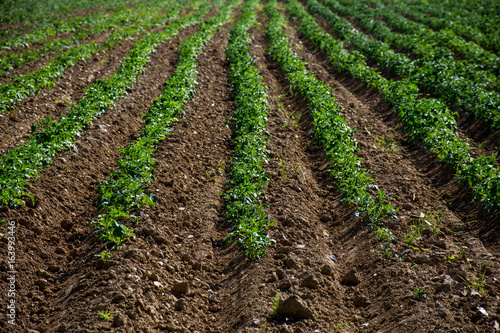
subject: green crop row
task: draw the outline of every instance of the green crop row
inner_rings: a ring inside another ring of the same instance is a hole
[[[459,137],[454,115],[441,100],[433,99],[419,98],[418,89],[416,85],[407,79],[396,81],[385,79],[375,70],[367,66],[363,55],[356,51],[350,52],[344,49],[342,42],[333,38],[322,31],[313,18],[298,4],[297,0],[290,0],[287,9],[290,15],[301,19],[300,31],[317,47],[324,52],[337,70],[363,82],[381,93],[384,103],[394,107],[398,114],[400,120],[408,131],[412,140],[423,142],[426,149],[436,154],[439,159],[447,162],[455,168],[460,184],[469,184],[475,200],[483,202],[487,211],[498,211],[500,207],[500,170],[495,167],[496,155],[474,158],[470,157],[470,148],[466,142]]]
[[[472,41],[498,54],[500,51],[500,36],[499,32],[500,26],[500,19],[498,10],[483,14],[475,13],[474,10],[481,9],[490,9],[494,8],[491,3],[483,5],[478,5],[474,6],[469,10],[462,8],[454,1],[444,8],[440,4],[419,1],[415,4],[408,6],[406,1],[393,1],[398,11],[407,15],[413,19],[439,30],[448,29],[468,40]]]
[[[394,217],[394,210],[390,204],[385,204],[387,195],[380,191],[375,195],[370,194],[377,190],[377,186],[370,184],[373,180],[368,176],[367,171],[360,167],[361,160],[356,154],[359,148],[353,134],[353,130],[347,125],[346,121],[341,115],[342,108],[335,103],[334,93],[331,88],[319,80],[305,68],[307,64],[298,57],[290,48],[288,44],[288,38],[283,29],[285,22],[284,18],[276,9],[276,1],[272,0],[266,7],[266,12],[270,18],[269,26],[266,31],[266,37],[270,40],[269,56],[278,63],[284,72],[292,90],[298,95],[306,99],[313,118],[313,131],[315,139],[324,147],[326,157],[330,162],[330,174],[337,182],[338,188],[342,193],[340,202],[344,204],[355,204],[358,209],[357,214],[365,213],[373,227],[381,226],[386,218]]]
[[[76,11],[84,10],[108,6],[115,6],[125,4],[133,4],[139,2],[139,0],[94,0],[90,1],[72,0],[47,0],[43,1],[31,0],[4,0],[0,2],[0,22],[38,22],[42,21],[46,22],[60,19],[65,16],[70,15]]]
[[[377,38],[396,47],[400,47],[411,53],[419,65],[439,66],[454,76],[465,79],[479,88],[485,90],[500,90],[500,83],[497,76],[500,72],[500,65],[499,58],[490,52],[486,52],[476,45],[474,47],[463,40],[457,40],[452,32],[446,30],[437,32],[427,28],[423,25],[412,21],[394,12],[392,8],[383,6],[377,1],[379,5],[376,9],[364,4],[350,0],[329,1],[321,1],[326,4],[337,13],[350,16],[358,20],[363,29],[370,31]],[[454,45],[470,53],[471,58],[463,60],[454,60],[453,53],[449,46]],[[485,53],[488,53],[490,57],[485,58]],[[376,20],[377,17],[385,21]],[[489,66],[486,71],[484,66]],[[391,31],[391,27],[397,31]]]
[[[384,52],[373,53],[379,49],[367,46],[367,37],[359,31],[356,35],[349,31],[353,29],[346,21],[339,18],[334,13],[330,14],[330,22],[335,21],[335,26],[339,26],[351,43],[366,44],[362,51],[367,57],[385,58],[392,64],[387,64],[388,69],[404,77],[408,77],[421,87],[442,97],[451,107],[458,108],[465,112],[474,114],[476,118],[487,123],[494,129],[500,128],[500,93],[487,90],[484,83],[479,81],[487,82],[487,78],[478,74],[487,72],[476,71],[461,62],[454,60],[449,51],[421,40],[418,36],[407,35],[393,32],[380,21],[374,20],[370,9],[366,6],[342,6],[335,0],[320,0],[342,15],[349,15],[358,19],[361,25],[381,41],[377,47],[384,48]],[[390,50],[388,45],[394,45],[406,49],[416,60],[412,61]],[[393,18],[403,18],[396,14],[392,13]],[[469,78],[475,75],[480,75],[473,79]],[[389,52],[389,55],[383,54]]]
[[[65,18],[59,18],[56,20],[49,20],[36,24],[27,32],[23,33],[22,30],[17,31],[7,34],[8,38],[0,41],[0,48],[5,49],[9,49],[23,47],[28,47],[33,44],[42,43],[46,38],[54,36],[59,33],[63,33],[76,32],[86,26],[97,24],[105,20],[107,15],[115,10],[126,8],[126,5],[122,5],[117,8],[108,8],[95,11],[87,15],[81,16],[77,16],[71,15]]]
[[[5,153],[0,160],[0,206],[8,205],[13,207],[24,204],[22,197],[31,195],[24,189],[31,179],[36,179],[40,170],[51,164],[53,158],[61,151],[68,148],[76,149],[75,142],[87,124],[106,111],[125,95],[128,88],[133,86],[137,78],[143,71],[150,59],[150,55],[158,45],[174,35],[187,26],[200,22],[210,6],[202,6],[197,13],[183,18],[172,20],[170,25],[164,27],[157,33],[148,34],[137,42],[124,59],[116,73],[106,80],[96,80],[85,92],[85,96],[65,115],[60,118],[58,122],[47,120],[44,125],[46,128],[33,134],[27,142]]]
[[[160,10],[166,6],[171,8],[172,0],[160,0],[158,4],[148,3],[146,8],[145,5],[139,5],[132,9],[125,7],[106,17],[99,22],[95,22],[84,29],[79,29],[72,37],[65,39],[54,39],[42,47],[36,49],[28,50],[24,52],[11,52],[3,54],[0,60],[0,76],[4,76],[11,70],[19,67],[44,55],[59,52],[70,48],[89,37],[100,34],[109,30],[140,23],[151,18]]]
[[[163,24],[178,14],[180,9],[176,6],[172,6],[171,10],[159,17],[145,19],[139,24],[130,26],[123,29],[114,31],[105,42],[100,45],[94,42],[77,46],[57,55],[54,59],[35,72],[12,78],[12,83],[0,83],[0,114],[15,107],[16,103],[24,101],[26,97],[36,95],[42,89],[46,89],[51,87],[63,77],[66,70],[74,65],[79,61],[85,61],[100,50],[106,50],[115,45],[128,38],[132,38],[142,33],[146,33],[150,29]],[[142,13],[144,17],[148,13]]]
[[[394,27],[400,31],[417,35],[422,39],[433,45],[445,47],[460,53],[469,64],[475,65],[480,68],[490,71],[496,75],[500,74],[500,57],[492,52],[485,50],[476,43],[468,41],[461,37],[456,35],[452,30],[443,27],[436,31],[428,28],[424,25],[405,18],[396,17],[394,20],[398,6],[394,7],[384,7],[379,1],[376,12],[389,12],[388,16],[390,21],[395,23]],[[408,12],[412,11],[408,9]],[[404,8],[409,8],[405,6]]]
[[[406,18],[396,13],[395,8],[383,6],[379,1],[377,9],[363,9],[364,13],[383,18],[388,24],[400,32],[414,36],[420,43],[425,42],[431,46],[445,49],[446,54],[452,55],[451,49],[463,55],[464,60],[459,63],[468,64],[473,70],[486,70],[494,73],[488,79],[494,81],[500,72],[500,58],[495,54],[482,48],[473,42],[469,42],[458,36],[453,31],[446,29],[435,31],[428,28],[424,25]],[[349,1],[345,1],[346,5],[350,6],[353,4]],[[496,82],[496,88],[498,88],[498,82]],[[362,7],[364,5],[358,4]]]
[[[232,119],[234,123],[233,129],[234,155],[231,167],[232,178],[226,183],[232,188],[223,196],[227,202],[227,210],[226,214],[233,226],[226,241],[236,241],[249,259],[257,259],[266,254],[268,245],[275,241],[265,232],[268,226],[274,225],[265,211],[266,207],[262,202],[269,179],[263,168],[263,164],[268,162],[268,158],[266,149],[269,139],[269,134],[267,130],[267,114],[268,110],[266,90],[253,58],[249,52],[248,42],[251,38],[247,30],[257,24],[255,9],[260,0],[248,0],[243,8],[240,20],[236,24],[231,31],[226,56],[230,64],[230,79],[236,106]]]
[[[232,7],[238,4],[242,0],[232,0],[224,5],[216,15],[202,24],[197,32],[184,41],[180,46],[176,70],[164,86],[161,96],[156,99],[144,117],[145,125],[140,133],[141,137],[120,151],[123,155],[118,167],[107,180],[97,185],[100,195],[99,206],[103,213],[91,224],[96,227],[96,232],[101,240],[105,241],[116,247],[133,235],[132,229],[122,224],[119,220],[131,218],[131,213],[142,206],[147,205],[153,206],[157,198],[149,191],[144,190],[154,177],[153,170],[156,160],[152,155],[156,148],[157,143],[165,138],[171,130],[171,125],[177,121],[177,117],[182,117],[184,106],[193,96],[195,90],[197,74],[197,57],[220,26],[230,21]],[[189,20],[191,24],[202,19],[202,15],[198,14]],[[218,5],[223,1],[219,0],[212,3],[212,5]],[[170,30],[169,37],[173,34],[174,30]],[[209,9],[208,5],[204,5],[204,9]]]

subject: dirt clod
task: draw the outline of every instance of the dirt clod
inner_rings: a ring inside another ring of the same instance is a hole
[[[314,319],[313,312],[309,308],[305,302],[297,296],[291,296],[279,304],[277,309],[277,313],[285,316],[294,318],[299,319]]]

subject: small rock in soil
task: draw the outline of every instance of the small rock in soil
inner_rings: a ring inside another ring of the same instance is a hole
[[[48,285],[48,281],[45,279],[40,279],[36,280],[34,284],[38,286],[39,286],[40,290],[45,290]]]
[[[343,275],[341,279],[341,283],[345,285],[356,285],[360,283],[359,279],[356,274],[356,273],[352,268],[350,271]]]
[[[436,292],[448,292],[452,291],[453,287],[453,286],[456,282],[448,275],[445,275],[443,282],[443,283],[437,285],[436,288]]]
[[[208,310],[211,312],[219,312],[220,310],[220,306],[216,304],[210,304]]]
[[[321,269],[321,273],[328,276],[333,276],[334,270],[333,272],[333,268],[330,265],[326,264],[325,263]]]
[[[423,255],[415,257],[414,262],[417,264],[426,264],[430,262],[430,260],[429,256],[425,255]]]
[[[174,283],[174,284],[171,291],[174,293],[178,293],[185,294],[189,292],[189,286],[188,282],[182,282],[178,281]]]
[[[285,266],[290,269],[297,269],[299,267],[297,263],[294,259],[290,258],[288,258],[283,261]]]
[[[278,288],[281,290],[285,290],[290,288],[292,284],[291,283],[288,279],[287,279],[280,281],[280,283],[278,284]]]
[[[184,299],[180,299],[175,303],[174,308],[177,311],[183,311],[185,310],[187,305],[187,301]]]
[[[125,322],[126,318],[119,314],[115,314],[113,318],[113,327],[121,327],[125,326]]]
[[[64,230],[69,231],[70,231],[73,226],[73,223],[72,223],[67,220],[63,220],[61,223],[61,226]]]
[[[278,332],[281,333],[291,333],[293,332],[292,328],[285,324],[279,328]]]
[[[308,307],[306,303],[297,296],[291,296],[284,301],[279,304],[277,311],[277,313],[285,316],[300,319],[313,319],[313,313]]]
[[[357,295],[353,298],[353,302],[354,306],[360,308],[360,307],[363,308],[369,305],[369,301],[368,300],[365,296],[361,295]]]
[[[301,286],[306,287],[312,289],[318,289],[320,286],[320,284],[318,280],[313,276],[309,274],[307,274],[303,279],[301,283]]]

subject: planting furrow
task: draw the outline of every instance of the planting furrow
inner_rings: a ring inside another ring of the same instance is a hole
[[[255,9],[259,0],[249,0],[243,8],[241,18],[231,31],[226,57],[230,64],[230,80],[234,91],[233,95],[236,103],[236,109],[232,118],[233,122],[234,156],[231,165],[231,171],[232,177],[228,183],[231,189],[225,193],[224,198],[228,202],[226,214],[233,227],[226,241],[234,241],[240,244],[247,257],[255,260],[265,255],[268,245],[274,242],[266,233],[266,228],[274,224],[269,219],[262,201],[265,196],[264,192],[270,177],[263,171],[263,166],[269,158],[266,153],[268,141],[267,122],[267,94],[262,79],[251,55],[247,44],[250,37],[247,29],[257,24]]]
[[[59,52],[72,47],[89,37],[101,34],[111,29],[115,29],[119,27],[137,24],[149,19],[162,9],[172,7],[172,2],[168,0],[164,1],[159,0],[159,3],[151,3],[143,4],[133,9],[125,7],[109,16],[100,22],[93,22],[88,28],[82,29],[78,29],[72,37],[64,39],[56,39],[51,41],[42,47],[32,50],[23,51],[22,53],[12,53],[2,54],[0,61],[0,76],[4,76],[10,71],[35,60],[42,56]]]
[[[378,188],[371,184],[372,180],[364,169],[360,167],[361,159],[355,155],[358,149],[357,143],[353,136],[353,130],[347,125],[345,120],[341,115],[342,108],[336,104],[333,91],[329,86],[316,79],[314,75],[306,70],[306,63],[290,50],[287,36],[283,30],[284,18],[275,8],[276,2],[272,0],[266,8],[266,12],[270,17],[270,22],[265,35],[270,39],[270,48],[269,52],[271,59],[279,63],[295,93],[307,100],[313,119],[315,139],[324,147],[326,156],[330,163],[330,174],[338,184],[338,190],[343,193],[339,201],[344,204],[355,204],[358,208],[357,215],[366,214],[372,227],[383,226],[383,221],[394,216],[394,211],[391,205],[385,203],[387,196],[383,191],[378,191],[376,195],[371,195]]]
[[[220,26],[228,22],[231,16],[232,7],[238,4],[241,0],[234,0],[222,7],[215,17],[202,24],[198,32],[186,40],[180,47],[177,68],[166,84],[161,96],[155,102],[145,116],[145,127],[140,133],[140,138],[121,150],[123,157],[120,161],[117,170],[110,175],[109,179],[98,186],[101,197],[99,201],[100,208],[103,212],[96,221],[91,222],[96,228],[100,239],[107,242],[116,247],[133,235],[132,229],[117,221],[123,218],[130,219],[132,212],[145,205],[153,206],[157,198],[152,192],[144,190],[153,178],[153,168],[156,162],[152,155],[158,142],[164,139],[169,134],[172,123],[182,116],[184,104],[192,98],[196,84],[197,66],[196,58],[202,51],[207,42],[215,33]]]
[[[500,178],[499,171],[495,166],[496,156],[481,156],[477,158],[472,158],[469,153],[470,149],[466,141],[460,139],[456,131],[456,124],[453,113],[440,100],[430,99],[419,99],[416,85],[407,80],[394,81],[386,79],[373,69],[365,65],[362,54],[345,50],[342,43],[323,32],[314,19],[295,0],[291,0],[287,8],[291,15],[301,19],[300,31],[317,47],[325,53],[337,70],[361,81],[380,92],[386,104],[395,108],[401,121],[409,132],[412,140],[423,141],[427,149],[436,154],[439,159],[448,163],[455,168],[460,185],[467,184],[472,189],[474,200],[484,203],[486,211],[497,211],[500,207]]]
[[[35,72],[22,76],[12,78],[12,83],[4,83],[0,84],[0,114],[14,107],[19,102],[21,102],[29,96],[35,95],[42,89],[52,87],[54,83],[61,79],[67,69],[73,66],[78,62],[87,60],[98,51],[107,49],[127,38],[131,38],[140,34],[147,34],[148,30],[161,25],[178,15],[180,8],[176,6],[170,11],[156,18],[151,18],[140,23],[124,29],[113,32],[106,41],[99,45],[94,42],[77,46],[57,55],[54,59]]]
[[[29,141],[5,153],[1,158],[0,187],[1,197],[0,202],[2,206],[7,205],[12,206],[23,205],[22,196],[31,196],[25,191],[25,187],[32,179],[36,179],[39,171],[45,167],[51,164],[53,158],[61,151],[68,148],[75,148],[75,141],[88,124],[111,107],[126,94],[127,89],[133,86],[137,77],[141,73],[148,62],[155,47],[159,45],[185,27],[201,21],[211,5],[205,5],[197,12],[187,17],[173,20],[170,25],[164,27],[160,32],[150,34],[139,40],[122,62],[120,67],[116,73],[106,80],[96,81],[86,91],[86,95],[65,115],[56,122],[49,120],[42,126],[46,127],[31,136]]]

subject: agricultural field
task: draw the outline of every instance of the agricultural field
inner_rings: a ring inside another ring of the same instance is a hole
[[[500,166],[497,156],[500,146],[500,4],[493,0],[181,0],[5,0],[0,5],[0,290],[3,311],[0,332],[283,332],[500,332]]]

